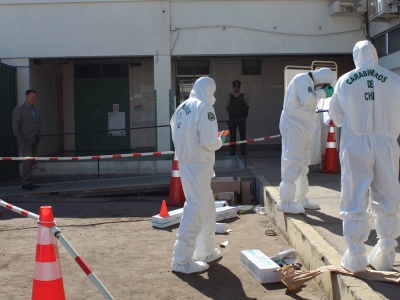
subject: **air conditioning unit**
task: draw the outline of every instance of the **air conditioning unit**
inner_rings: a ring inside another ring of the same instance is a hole
[[[367,0],[369,1],[368,10],[368,16],[370,21],[386,21],[391,18],[395,18],[399,17],[398,10],[398,5],[392,5],[397,3],[395,2],[397,1],[389,0]]]
[[[334,17],[349,17],[353,16],[357,17],[362,15],[367,12],[366,4],[366,0],[359,0],[357,1],[331,1],[329,5],[328,12],[329,16]]]

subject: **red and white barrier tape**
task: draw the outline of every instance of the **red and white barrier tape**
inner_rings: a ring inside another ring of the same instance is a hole
[[[125,154],[116,154],[110,155],[92,156],[70,157],[0,157],[0,161],[26,161],[24,160],[31,161],[64,161],[93,160],[108,159],[129,158],[134,157],[153,156],[170,155],[176,153],[173,151],[164,151],[162,152],[135,153]],[[241,141],[225,143],[221,146],[236,145],[246,143],[250,143],[262,141],[266,141],[271,139],[281,137],[280,135],[276,135],[272,136],[268,136],[260,138],[253,139],[249,139]]]
[[[57,226],[52,226],[51,230],[55,237],[56,237],[69,253],[80,267],[103,295],[105,299],[110,299],[110,300],[114,299],[113,297],[100,281],[87,264],[83,260],[65,238],[61,233]],[[0,205],[9,210],[17,213],[25,217],[31,218],[36,221],[39,221],[39,215],[33,213],[13,205],[6,202],[0,199]]]
[[[233,145],[236,145],[246,143],[251,143],[261,141],[269,140],[273,138],[277,138],[282,136],[280,135],[276,135],[272,136],[268,136],[260,138],[253,139],[249,139],[241,141],[225,143],[221,146]]]
[[[111,159],[136,157],[151,156],[157,156],[174,154],[174,151],[166,151],[162,152],[157,152],[141,153],[119,154],[96,156],[69,157],[0,157],[0,160],[7,161],[15,160],[42,161],[66,161],[70,160],[74,161],[81,160],[88,160]]]

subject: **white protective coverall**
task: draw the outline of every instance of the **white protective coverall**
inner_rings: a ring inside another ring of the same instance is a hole
[[[174,247],[171,269],[176,272],[189,273],[200,272],[208,269],[208,263],[222,256],[220,250],[214,246],[215,242],[216,217],[215,202],[211,187],[211,179],[214,175],[215,151],[222,147],[222,142],[218,135],[218,127],[213,105],[215,101],[214,94],[216,87],[214,80],[208,77],[200,77],[194,84],[189,98],[180,105],[176,110],[170,121],[172,135],[180,170],[182,185],[186,199],[183,209],[183,214]]]
[[[395,257],[396,238],[400,235],[400,224],[397,215],[399,211],[400,187],[398,178],[399,174],[399,146],[397,140],[400,133],[400,77],[394,73],[378,65],[378,57],[374,46],[368,41],[359,41],[353,49],[353,58],[356,68],[340,77],[336,85],[329,107],[329,114],[336,126],[342,127],[340,144],[341,178],[341,191],[340,213],[343,218],[343,234],[348,247],[342,259],[342,266],[350,271],[355,272],[363,271],[367,265],[366,249],[364,243],[368,238],[370,232],[368,208],[370,203],[372,213],[375,217],[375,224],[378,241],[368,257],[369,264],[377,270],[386,271],[392,269]]]
[[[291,81],[288,86],[285,96],[279,125],[282,138],[281,173],[282,180],[280,184],[279,196],[280,200],[277,204],[277,209],[286,213],[297,214],[304,213],[304,208],[313,209],[319,209],[319,205],[306,198],[309,187],[307,175],[309,171],[310,159],[310,145],[313,132],[316,128],[317,124],[317,120],[316,107],[319,99],[326,97],[326,92],[322,89],[315,90],[315,85],[323,83],[331,85],[335,79],[335,74],[330,68],[322,68],[310,72],[313,78],[307,73],[297,74]]]

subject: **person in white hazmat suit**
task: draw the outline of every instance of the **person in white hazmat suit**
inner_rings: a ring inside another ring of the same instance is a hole
[[[329,107],[329,114],[336,126],[342,126],[340,144],[341,180],[341,190],[340,213],[343,219],[343,234],[348,248],[344,254],[341,263],[344,268],[352,272],[364,271],[368,263],[377,270],[387,271],[392,269],[395,257],[396,238],[400,236],[400,223],[397,215],[399,211],[400,187],[398,178],[399,172],[399,146],[397,140],[400,133],[400,76],[378,65],[378,58],[376,50],[369,41],[364,40],[356,43],[353,52],[353,58],[356,68],[340,77],[336,85]],[[364,243],[370,234],[369,215],[368,211],[369,205],[374,216],[378,241],[367,258]]]
[[[215,101],[214,94],[216,90],[216,85],[213,79],[209,77],[200,77],[195,83],[188,99],[178,106],[170,122],[173,140],[181,176],[182,185],[186,200],[183,209],[183,213],[174,247],[171,268],[174,272],[189,273],[201,272],[209,268],[207,263],[222,257],[221,251],[214,246],[215,242],[216,217],[215,202],[211,186],[211,179],[214,175],[215,151],[219,149],[225,140],[223,132],[218,138],[218,127],[213,106]]]
[[[317,119],[316,108],[319,99],[331,97],[333,90],[332,85],[335,79],[335,74],[330,68],[321,68],[310,72],[298,74],[291,81],[288,86],[285,96],[279,125],[282,138],[281,173],[282,180],[280,184],[279,195],[280,200],[277,204],[277,209],[285,213],[298,214],[305,212],[304,208],[311,209],[319,209],[320,205],[306,198],[309,189],[309,185],[307,175],[309,171],[310,159],[310,146],[313,133],[317,126]]]

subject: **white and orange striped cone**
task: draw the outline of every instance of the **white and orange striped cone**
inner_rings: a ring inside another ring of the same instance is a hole
[[[34,271],[32,294],[32,300],[65,300],[65,295],[58,250],[57,241],[54,235],[52,234],[51,229],[55,224],[51,206],[42,206],[40,209],[38,225],[38,233]]]
[[[332,120],[331,119],[329,126],[329,131],[326,146],[324,161],[323,169],[320,171],[323,173],[340,173],[337,151],[335,133],[335,126]]]
[[[173,158],[172,171],[170,185],[169,198],[167,202],[165,202],[169,205],[174,206],[183,206],[185,202],[185,197],[182,186],[179,168],[179,164],[175,153]]]

